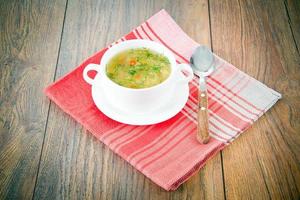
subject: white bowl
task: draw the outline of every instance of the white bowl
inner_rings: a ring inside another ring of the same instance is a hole
[[[158,43],[147,40],[129,40],[115,45],[106,51],[101,60],[101,64],[90,64],[86,66],[83,72],[83,77],[86,82],[94,86],[101,87],[107,98],[111,104],[120,109],[126,111],[131,111],[135,113],[143,113],[145,114],[167,103],[178,84],[186,84],[193,79],[193,72],[191,68],[188,64],[177,64],[174,55],[164,46]],[[160,84],[148,88],[136,89],[124,87],[117,84],[107,77],[105,68],[107,64],[113,56],[125,50],[135,48],[141,48],[144,47],[161,54],[167,57],[171,65],[171,72],[168,78]],[[97,75],[93,79],[88,76],[88,72],[93,70],[98,71]],[[182,69],[186,72],[187,75],[182,74]]]

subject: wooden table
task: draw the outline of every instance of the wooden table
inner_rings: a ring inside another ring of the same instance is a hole
[[[300,195],[300,17],[300,0],[186,0],[150,0],[115,1],[105,0],[44,0],[38,1],[0,0],[0,163],[0,199],[183,199],[299,199]],[[161,9],[165,8],[174,18],[187,34],[200,43],[210,46],[213,51],[250,75],[283,94],[283,98],[248,130],[228,147],[209,161],[202,170],[173,192],[167,192],[157,186],[123,160],[114,154],[54,104],[49,101],[42,92],[46,86],[71,70],[89,56],[123,35]]]

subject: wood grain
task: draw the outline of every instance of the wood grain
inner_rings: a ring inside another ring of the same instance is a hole
[[[49,106],[49,102],[44,96],[42,91],[45,86],[52,82],[55,70],[59,47],[59,43],[62,29],[65,6],[65,1],[56,0],[43,3],[39,1],[0,1],[0,199],[31,199],[33,194],[39,163],[47,117]]]
[[[199,100],[198,107],[198,121],[197,140],[202,144],[206,144],[208,143],[210,138],[209,134],[208,121],[208,111],[207,113],[208,107],[208,98],[207,91],[200,91],[199,89],[198,94],[198,102]],[[201,81],[201,78],[200,79]]]
[[[213,159],[197,174],[175,192],[167,192],[157,186],[123,160],[114,154],[87,132],[78,124],[54,105],[51,106],[44,147],[41,162],[41,166],[34,199],[153,199],[224,199],[220,154]],[[97,1],[91,0],[83,2],[78,0],[69,0],[67,7],[66,16],[56,77],[60,77],[98,50],[125,34],[162,8],[164,8],[174,17],[184,30],[199,42],[209,45],[210,40],[208,14],[208,6],[206,1],[191,1],[187,2],[179,1]]]
[[[296,44],[296,48],[299,55],[300,55],[300,17],[299,13],[300,9],[300,1],[294,0],[285,0],[284,3],[287,15],[287,19],[291,30],[292,37]]]
[[[286,2],[278,0],[274,1],[261,1],[257,0],[239,1],[223,1],[211,0],[210,5],[212,40],[214,52],[226,59],[260,81],[282,93],[283,98],[237,140],[223,151],[223,161],[226,199],[241,199],[246,197],[250,199],[299,199],[300,195],[300,94],[300,58],[296,43],[298,39],[294,31],[299,31],[290,28],[295,26],[289,23],[289,9],[285,9]],[[290,0],[288,5],[299,4]]]

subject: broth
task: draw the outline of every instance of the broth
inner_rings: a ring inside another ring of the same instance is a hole
[[[166,80],[169,76],[171,72],[171,65],[167,57],[163,55],[146,48],[135,48],[133,49],[125,50],[112,57],[106,66],[106,73],[109,78],[116,83],[122,86],[129,88],[134,88],[138,89],[143,88],[148,88],[157,85]]]

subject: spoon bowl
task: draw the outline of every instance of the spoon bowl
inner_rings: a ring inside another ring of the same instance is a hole
[[[193,70],[196,75],[200,76],[204,76],[204,77],[208,76],[215,70],[215,66],[213,65],[214,59],[213,53],[210,50],[207,46],[200,45],[202,46],[197,47],[194,52],[190,60],[191,65]]]

